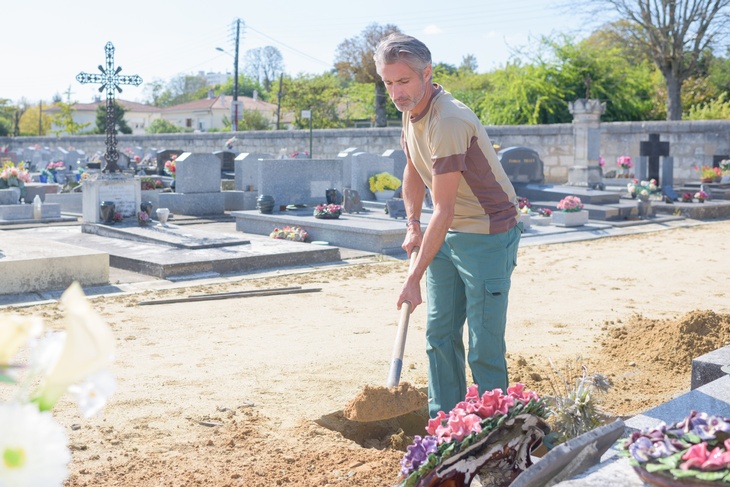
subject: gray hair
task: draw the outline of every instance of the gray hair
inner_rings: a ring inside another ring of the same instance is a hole
[[[380,66],[397,62],[402,62],[406,64],[417,73],[421,73],[432,62],[431,53],[427,46],[416,38],[399,33],[393,33],[382,39],[375,50],[374,57],[377,72],[380,72]]]

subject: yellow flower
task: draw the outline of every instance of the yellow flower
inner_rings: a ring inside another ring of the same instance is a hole
[[[369,179],[370,190],[374,193],[379,192],[386,190],[394,190],[398,189],[401,185],[401,181],[396,177],[386,172],[382,172],[371,177]]]

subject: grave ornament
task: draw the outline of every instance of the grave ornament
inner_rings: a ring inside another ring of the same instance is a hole
[[[101,65],[97,66],[101,74],[80,73],[75,77],[81,84],[92,83],[101,83],[100,91],[106,91],[106,152],[104,157],[106,162],[102,172],[109,173],[121,172],[117,163],[119,156],[117,149],[116,130],[116,112],[114,100],[114,89],[120,93],[124,90],[119,85],[130,85],[139,86],[142,82],[142,78],[137,75],[120,75],[121,67],[114,68],[114,45],[108,41],[105,47],[106,59],[106,69]]]

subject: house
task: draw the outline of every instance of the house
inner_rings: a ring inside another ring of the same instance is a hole
[[[162,109],[162,117],[177,126],[196,131],[203,132],[213,129],[220,130],[224,128],[224,119],[230,121],[232,117],[232,97],[225,95],[214,96],[211,89],[207,98],[202,100],[198,100]],[[242,105],[243,111],[259,111],[270,123],[271,128],[275,128],[277,111],[277,105],[249,97],[239,96],[238,100]]]
[[[169,107],[159,107],[118,99],[114,101],[125,108],[124,119],[132,130],[132,135],[145,135],[146,130],[155,119],[162,118],[184,129],[200,132],[226,129],[224,120],[231,120],[231,111],[232,97],[224,95],[214,96],[211,89],[207,98]],[[77,124],[91,123],[82,130],[81,134],[93,132],[96,128],[96,113],[99,105],[105,105],[106,100],[101,100],[91,103],[75,103],[72,107],[72,117]],[[254,98],[242,96],[238,99],[244,111],[255,110],[261,112],[270,123],[271,129],[276,128],[277,105],[260,100],[255,95]],[[46,108],[46,113],[51,116],[57,115],[61,110],[56,106]],[[288,114],[285,121],[283,117],[280,125],[284,128],[291,123],[292,115]],[[63,130],[59,125],[52,124],[51,131],[58,131]]]

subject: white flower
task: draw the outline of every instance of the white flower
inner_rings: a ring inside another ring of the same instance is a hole
[[[116,388],[116,382],[114,377],[109,370],[102,370],[89,377],[84,383],[69,387],[68,391],[74,398],[85,418],[89,418],[93,416],[103,409],[107,403],[108,398],[113,394]]]
[[[83,291],[78,283],[74,282],[64,293],[60,299],[65,308],[67,317],[66,332],[66,339],[60,356],[48,375],[41,384],[34,398],[41,410],[50,410],[70,386],[83,380],[91,374],[105,367],[111,361],[114,347],[114,337],[109,327],[93,309],[85,298]]]
[[[23,317],[16,315],[7,315],[0,317],[0,364],[8,364],[19,348],[26,344],[31,338],[39,336],[43,327],[42,321],[38,318],[30,317]]]
[[[64,429],[54,419],[50,412],[39,412],[34,404],[0,403],[0,485],[16,487],[42,487],[61,486],[68,475],[67,466],[72,457],[67,447],[67,439]]]

